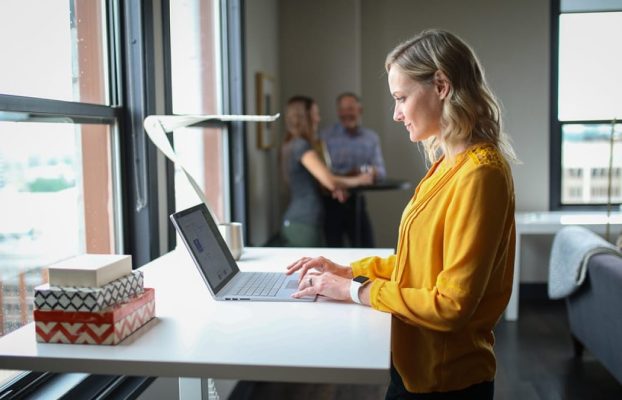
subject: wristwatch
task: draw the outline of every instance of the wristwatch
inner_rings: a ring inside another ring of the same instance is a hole
[[[355,303],[361,304],[361,302],[359,296],[359,289],[364,286],[370,282],[370,280],[368,277],[361,275],[354,277],[351,282],[350,290],[350,294],[352,301],[357,302]]]

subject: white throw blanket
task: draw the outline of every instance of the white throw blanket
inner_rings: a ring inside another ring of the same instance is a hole
[[[549,268],[548,294],[551,299],[560,299],[568,296],[578,289],[584,281],[586,276],[587,265],[591,257],[596,254],[605,253],[621,255],[619,250],[600,236],[585,228],[578,226],[569,226],[561,229],[555,236],[552,246]]]

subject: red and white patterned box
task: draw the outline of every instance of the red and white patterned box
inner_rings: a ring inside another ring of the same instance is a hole
[[[34,316],[37,341],[47,343],[63,343],[86,344],[115,345],[137,330],[155,316],[155,289],[146,287],[144,293],[131,299],[125,303],[114,306],[102,312],[77,312],[55,311],[34,310]]]

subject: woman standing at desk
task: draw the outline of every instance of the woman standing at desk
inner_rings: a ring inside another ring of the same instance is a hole
[[[514,152],[501,129],[499,106],[488,88],[476,56],[462,40],[448,32],[431,29],[398,46],[387,55],[386,66],[390,91],[395,100],[394,120],[404,123],[412,142],[423,142],[431,166],[402,214],[396,255],[386,258],[372,257],[354,262],[349,266],[338,265],[323,258],[303,258],[288,267],[288,272],[301,271],[300,291],[294,296],[318,294],[341,300],[352,300],[392,314],[392,367],[387,399],[493,399],[495,368],[493,328],[507,305],[512,286],[515,237],[513,182],[508,162],[515,160]]]
[[[316,134],[320,120],[319,109],[317,105],[311,98],[304,96],[295,96],[288,101],[285,117],[285,122],[287,131],[282,150],[282,166],[284,173],[284,177],[290,189],[290,201],[285,214],[281,233],[287,245],[295,247],[319,247],[324,244],[323,235],[323,205],[318,182],[330,191],[339,194],[341,189],[373,183],[373,174],[367,173],[349,177],[343,177],[332,174],[322,159],[318,151],[319,143]]]

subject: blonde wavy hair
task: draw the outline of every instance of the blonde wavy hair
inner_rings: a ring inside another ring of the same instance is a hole
[[[443,103],[441,118],[441,132],[440,139],[435,136],[425,140],[423,144],[427,160],[431,162],[437,161],[443,153],[449,155],[448,149],[452,143],[464,141],[468,144],[486,142],[495,145],[508,161],[518,161],[508,136],[501,129],[501,116],[499,104],[487,84],[480,63],[471,48],[454,34],[445,31],[433,29],[424,31],[394,48],[386,57],[385,66],[387,73],[393,65],[397,66],[412,79],[419,82],[431,84],[437,71],[441,71],[451,83],[447,99]]]

